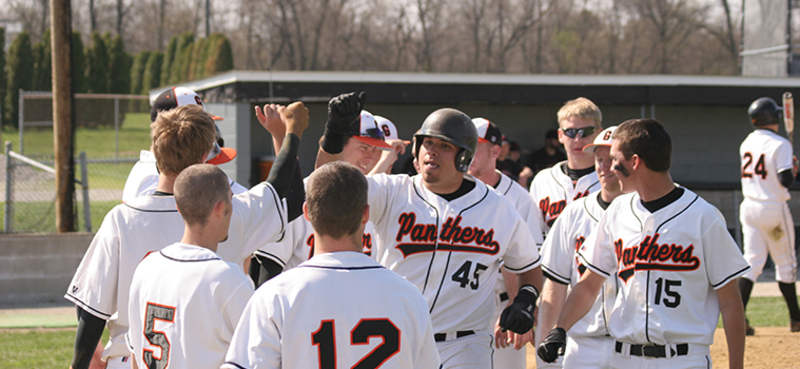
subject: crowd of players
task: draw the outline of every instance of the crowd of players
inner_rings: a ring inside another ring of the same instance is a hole
[[[216,165],[233,159],[236,150],[224,147],[212,116],[194,91],[176,87],[161,94],[152,105],[151,149],[143,152],[127,182],[123,202],[107,214],[64,296],[77,305],[79,324],[71,368],[414,368],[526,368],[526,345],[537,347],[537,367],[645,368],[711,367],[710,348],[720,313],[725,330],[730,368],[742,368],[746,327],[744,309],[755,272],[748,266],[764,254],[753,250],[747,262],[731,237],[719,211],[690,190],[674,183],[670,176],[672,141],[662,123],[651,119],[634,119],[603,129],[601,109],[585,97],[569,101],[557,112],[558,129],[547,132],[544,148],[534,153],[527,165],[519,164],[519,146],[508,140],[494,122],[447,108],[436,110],[424,120],[411,141],[403,141],[391,120],[365,111],[366,95],[351,93],[331,98],[313,173],[304,179],[297,163],[298,145],[311,118],[302,102],[254,108],[258,121],[271,135],[276,158],[267,180],[249,189],[231,181]],[[745,171],[797,175],[784,156],[767,153],[761,168],[742,162]],[[793,295],[796,261],[792,248],[780,270],[781,290]],[[410,150],[413,159],[404,171],[419,175],[389,174],[399,155]],[[773,120],[755,122],[756,132],[775,129]],[[794,332],[797,301],[787,298]],[[98,341],[107,324],[110,338],[104,348]],[[792,223],[781,213],[785,234]],[[787,140],[774,134],[778,147]],[[758,148],[748,148],[751,161]]]

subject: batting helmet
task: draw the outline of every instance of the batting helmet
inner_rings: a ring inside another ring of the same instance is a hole
[[[781,122],[782,114],[782,107],[778,106],[774,99],[763,97],[754,101],[748,108],[748,114],[753,125],[757,127],[774,124],[778,124]]]
[[[423,123],[420,129],[414,136],[414,155],[417,156],[424,137],[432,137],[440,139],[455,145],[461,149],[457,154],[455,165],[457,170],[461,172],[467,172],[476,150],[478,138],[477,130],[469,117],[461,111],[449,108],[444,108],[435,111],[428,116]]]

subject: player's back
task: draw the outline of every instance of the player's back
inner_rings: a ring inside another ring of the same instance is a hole
[[[787,139],[767,129],[756,129],[743,141],[740,147],[741,171],[741,178],[743,195],[747,198],[760,201],[787,201],[790,197],[788,189],[782,186],[777,172],[792,169],[792,147]]]
[[[226,359],[225,368],[348,368],[360,363],[365,367],[398,368],[438,368],[439,360],[426,303],[415,287],[396,274],[381,266],[367,256],[356,252],[334,252],[315,256],[294,269],[285,272],[261,286],[248,305],[238,327]]]
[[[222,363],[236,325],[246,304],[253,292],[252,283],[235,264],[224,261],[212,251],[201,247],[176,243],[146,257],[139,265],[133,277],[129,308],[130,324],[127,341],[140,367],[160,367],[158,362],[176,368],[218,368]]]

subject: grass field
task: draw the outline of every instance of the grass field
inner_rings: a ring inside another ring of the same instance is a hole
[[[19,202],[14,204],[14,222],[12,229],[23,229],[27,232],[36,233],[55,233],[55,202]],[[91,201],[90,208],[91,221],[93,232],[98,229],[107,212],[120,203],[119,199],[112,201]],[[83,201],[76,202],[77,210],[77,217],[78,231],[84,231]],[[4,212],[0,211],[0,224],[3,224],[5,216]],[[0,201],[0,208],[3,208],[4,203]]]
[[[69,366],[73,350],[75,328],[47,329],[0,329],[0,355],[0,368],[7,369],[26,368],[49,369],[63,369]],[[788,312],[781,297],[753,297],[748,304],[748,316],[752,325],[756,327],[785,327],[788,331]],[[104,335],[103,342],[107,342],[107,330]],[[0,327],[3,326],[4,321],[0,319]],[[5,327],[9,326],[6,320]]]

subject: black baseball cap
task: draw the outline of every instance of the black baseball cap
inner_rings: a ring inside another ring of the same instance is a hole
[[[476,128],[478,133],[478,142],[488,142],[497,145],[502,145],[503,135],[498,127],[493,123],[484,118],[473,118],[472,121]]]
[[[182,106],[192,104],[198,105],[204,108],[204,104],[202,100],[196,92],[188,88],[182,87],[173,87],[161,93],[154,101],[151,108],[151,122],[155,121],[159,111],[167,111]],[[223,120],[223,118],[209,114],[214,120]]]

